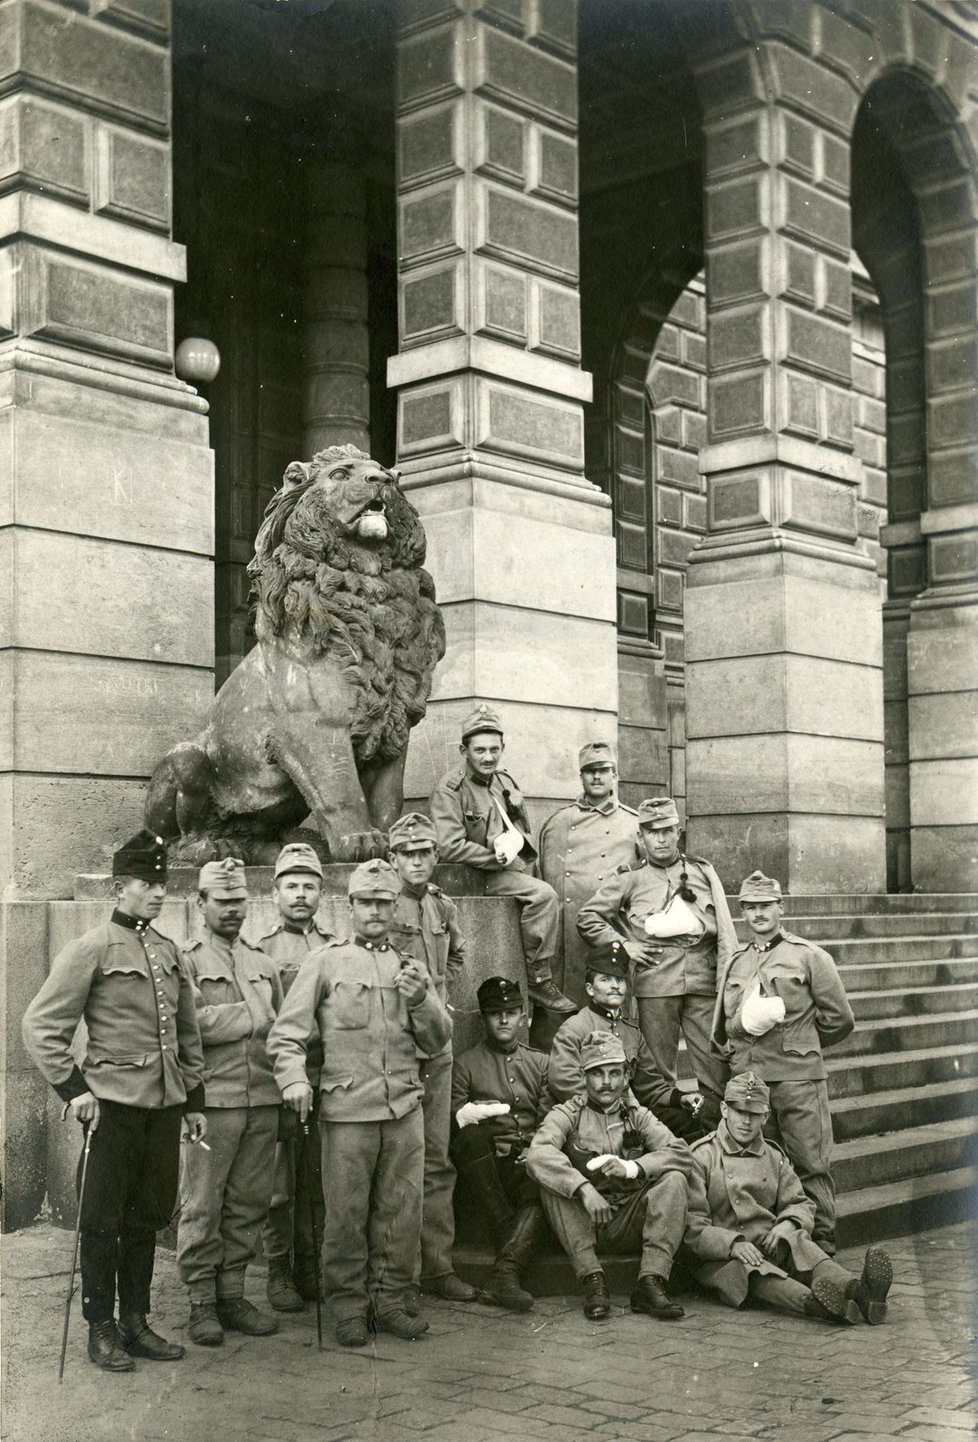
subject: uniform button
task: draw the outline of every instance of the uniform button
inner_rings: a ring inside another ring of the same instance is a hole
[[[166,1044],[164,1044],[161,1049],[165,1052],[168,1048]]]

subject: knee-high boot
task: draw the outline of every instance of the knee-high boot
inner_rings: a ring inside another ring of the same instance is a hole
[[[523,1274],[535,1256],[545,1225],[544,1213],[538,1204],[521,1209],[500,1248],[486,1285],[485,1296],[504,1308],[517,1311],[529,1310],[533,1304],[533,1295],[521,1288],[520,1283]]]

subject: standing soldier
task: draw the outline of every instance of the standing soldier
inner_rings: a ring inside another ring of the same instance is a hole
[[[484,873],[486,894],[512,897],[518,903],[530,1001],[554,1014],[570,1014],[576,1005],[560,992],[552,978],[560,910],[554,889],[531,873],[537,854],[531,840],[531,828],[521,792],[512,776],[499,768],[505,745],[501,723],[496,713],[483,703],[465,720],[459,749],[464,763],[444,776],[431,794],[430,805],[442,861],[464,863]]]
[[[836,1193],[830,1171],[833,1137],[823,1047],[843,1041],[853,1030],[854,1017],[835,963],[825,950],[782,929],[783,906],[780,882],[755,871],[743,882],[738,897],[751,934],[750,942],[738,949],[720,973],[713,1031],[715,1046],[728,1059],[732,1072],[757,1071],[768,1084],[775,1131],[807,1194],[815,1204],[813,1240],[827,1255],[835,1254]]]
[[[543,879],[555,889],[561,909],[557,954],[563,956],[562,991],[580,1007],[588,1006],[584,977],[591,949],[576,927],[579,909],[619,867],[628,865],[637,858],[636,812],[618,801],[616,758],[613,748],[606,742],[590,742],[578,752],[582,793],[576,801],[552,814],[540,831],[540,868]]]
[[[191,983],[176,946],[153,927],[166,895],[167,859],[162,839],[144,830],[114,852],[112,870],[116,904],[110,919],[69,944],[55,960],[46,981],[26,1011],[22,1025],[24,1044],[41,1073],[92,1138],[79,1222],[83,1316],[89,1325],[88,1357],[98,1366],[114,1373],[133,1370],[133,1357],[167,1361],[183,1357],[183,1348],[160,1337],[147,1324],[157,1231],[168,1223],[176,1201],[181,1123],[185,1121],[194,1154],[205,1135],[203,1059]],[[69,1051],[77,1025],[84,1018],[88,1031],[86,1054],[79,1068]],[[118,1291],[119,1323],[114,1316]]]
[[[272,1201],[263,1233],[263,1246],[268,1265],[267,1298],[274,1311],[295,1312],[317,1296],[318,1259],[312,1231],[321,1236],[323,1211],[318,1140],[318,1083],[321,1052],[318,1042],[308,1050],[307,1066],[314,1097],[312,1133],[317,1140],[313,1145],[294,1138],[295,1120],[290,1110],[284,1114],[290,1122],[277,1146]],[[322,891],[323,867],[314,849],[305,843],[285,844],[276,860],[273,896],[280,918],[279,924],[259,940],[258,947],[278,965],[284,993],[288,992],[303,960],[313,951],[334,938],[331,932],[316,918]]]
[[[720,880],[708,861],[681,853],[679,818],[675,802],[668,797],[643,800],[638,809],[639,838],[646,858],[620,870],[580,909],[578,931],[593,945],[621,939],[633,966],[633,993],[637,1000],[640,1027],[661,1075],[675,1087],[680,1034],[684,1037],[704,1101],[703,1121],[712,1127],[719,1121],[719,1106],[729,1071],[710,1045],[717,973],[734,951],[736,936]]]
[[[308,1036],[318,1030],[325,1053],[321,1078],[322,1171],[326,1213],[322,1263],[325,1288],[333,1303],[337,1342],[345,1346],[365,1346],[369,1326],[411,1341],[426,1332],[428,1323],[403,1309],[420,1246],[424,1160],[423,1093],[417,1054],[437,1055],[451,1038],[452,1024],[423,965],[398,953],[387,941],[400,884],[395,870],[382,859],[359,864],[350,876],[349,889],[354,934],[349,940],[329,942],[299,971],[268,1041],[283,1099],[305,1126],[313,1097],[305,1070]]]
[[[190,1299],[189,1336],[200,1346],[218,1346],[224,1341],[224,1328],[254,1336],[275,1333],[278,1323],[244,1298],[246,1268],[254,1258],[258,1236],[271,1201],[280,1099],[266,1051],[266,1036],[283,999],[282,986],[275,962],[239,936],[247,911],[248,894],[243,862],[231,858],[207,863],[199,872],[198,903],[203,919],[203,937],[186,949],[185,956],[197,995],[197,1010],[208,1080],[207,1109],[210,1150],[188,1149],[184,1159],[177,1243],[177,1262]]]
[[[428,816],[411,812],[395,821],[389,832],[390,858],[401,884],[390,935],[397,950],[425,966],[438,999],[447,1007],[447,987],[464,966],[465,946],[454,903],[430,880],[438,859],[435,828]],[[422,1104],[424,1123],[424,1181],[421,1253],[416,1277],[422,1291],[456,1302],[474,1301],[478,1291],[455,1275],[453,1263],[454,1225],[453,1199],[455,1174],[449,1155],[451,1110],[452,1048],[450,1041],[435,1055],[418,1054],[425,1093]],[[415,1299],[407,1298],[408,1311],[414,1309]]]

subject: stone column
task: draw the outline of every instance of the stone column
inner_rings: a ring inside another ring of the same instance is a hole
[[[398,56],[399,354],[389,362],[389,383],[399,388],[398,451],[405,484],[426,525],[429,560],[448,628],[448,649],[425,724],[414,733],[405,794],[418,800],[457,757],[459,721],[477,699],[499,707],[507,729],[508,756],[538,815],[577,791],[576,748],[591,736],[614,740],[616,732],[615,564],[608,498],[584,478],[582,404],[590,398],[590,377],[580,370],[578,275],[576,13],[574,0],[402,0]]]
[[[687,580],[687,803],[690,847],[714,858],[728,887],[757,865],[795,892],[876,891],[884,888],[883,726],[880,594],[874,564],[858,545],[856,501],[861,466],[852,452],[849,150],[855,94],[840,76],[779,43],[767,42],[707,61],[698,72],[706,138],[709,431],[700,466],[708,480],[708,535],[691,554]]]
[[[303,455],[307,458],[326,446],[351,443],[366,451],[370,450],[368,372],[366,198],[363,175],[340,163],[309,161],[306,176],[306,211],[303,350],[305,378],[303,408],[305,435]]]
[[[213,468],[203,401],[173,375],[173,285],[184,276],[184,250],[170,239],[170,96],[167,0],[92,0],[91,7],[40,0],[11,0],[0,7],[0,179],[0,425],[4,462],[0,479],[0,766],[0,940],[4,945],[6,1226],[31,1220],[44,1194],[43,1119],[47,1090],[19,1043],[19,1016],[46,973],[46,898],[69,896],[78,871],[104,870],[114,842],[141,824],[145,780],[162,751],[197,728],[213,691]]]

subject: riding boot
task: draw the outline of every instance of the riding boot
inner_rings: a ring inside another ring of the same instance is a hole
[[[529,1310],[533,1304],[534,1296],[520,1287],[521,1277],[534,1258],[545,1226],[544,1215],[541,1206],[533,1205],[521,1209],[498,1253],[484,1290],[484,1298],[510,1310],[521,1311]]]

